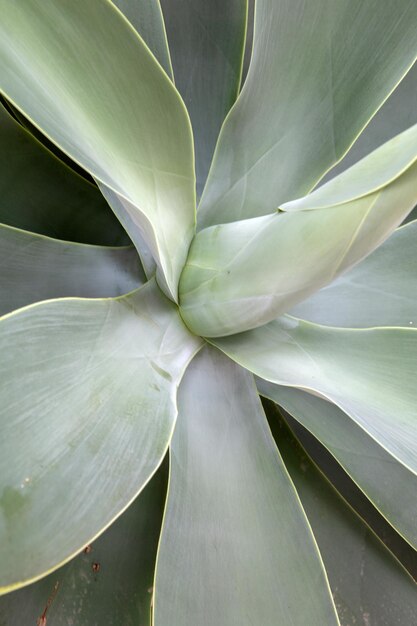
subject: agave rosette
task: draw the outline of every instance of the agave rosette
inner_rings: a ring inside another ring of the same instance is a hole
[[[245,0],[163,0],[101,0],[1,0],[0,87],[5,99],[0,115],[2,146],[0,253],[1,436],[0,441],[0,617],[5,626],[49,619],[55,624],[151,624],[155,626],[310,625],[413,623],[417,618],[417,603],[412,578],[319,472],[284,424],[289,414],[321,443],[401,538],[416,548],[417,391],[416,222],[401,225],[417,203],[417,120],[412,102],[416,100],[417,6],[414,2],[256,0],[251,63],[241,88],[248,13]],[[271,433],[260,396],[270,400]],[[164,459],[169,449],[169,480]]]

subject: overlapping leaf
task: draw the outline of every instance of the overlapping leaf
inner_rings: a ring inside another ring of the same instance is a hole
[[[70,296],[92,298],[113,297],[128,293],[143,284],[144,277],[136,250],[132,247],[115,248],[71,243],[58,240],[0,225],[0,316],[24,306],[43,300]]]
[[[277,385],[258,379],[258,389],[262,395],[275,401],[281,406],[306,428],[328,449],[372,502],[396,529],[400,533],[416,548],[417,544],[417,531],[416,527],[417,511],[417,503],[414,496],[417,485],[417,478],[383,448],[376,443],[370,436],[334,404],[296,389]]]
[[[110,245],[127,244],[129,240],[103,199],[97,188],[76,174],[57,159],[11,117],[4,107],[0,105],[0,222],[31,231],[58,238],[95,244]]]
[[[306,197],[283,206],[284,212],[211,227],[199,232],[193,242],[180,284],[180,301],[183,317],[195,333],[208,337],[220,336],[243,331],[270,321],[336,278],[340,274],[365,257],[386,239],[412,209],[417,201],[417,125],[401,134],[337,177]]]
[[[112,0],[113,4],[121,11],[144,40],[167,74],[172,78],[172,68],[170,56],[163,17],[159,0]]]
[[[171,447],[171,469],[168,498],[157,562],[154,619],[155,626],[196,626],[237,626],[290,624],[318,626],[337,625],[337,619],[318,552],[308,524],[272,438],[251,375],[208,347],[196,357],[187,370],[179,392],[179,415]]]
[[[281,453],[298,493],[311,525],[325,565],[340,621],[341,626],[371,626],[390,626],[394,624],[401,626],[408,626],[417,620],[417,597],[415,583],[401,565],[331,486],[289,435],[280,430],[278,442]]]
[[[354,330],[339,329],[316,325],[289,317],[284,316],[260,328],[233,336],[211,340],[233,359],[265,380],[286,386],[297,387],[328,398],[353,419],[372,437],[400,462],[412,471],[417,472],[417,408],[415,400],[415,392],[417,380],[417,329],[390,328]]]
[[[332,283],[295,307],[290,313],[297,317],[326,325],[356,328],[378,326],[390,326],[417,327],[417,288],[416,284],[417,268],[417,222],[414,221],[396,230],[386,242],[362,262]]]
[[[238,95],[240,83],[245,36],[247,0],[166,0],[162,0],[162,6],[166,22],[176,85],[182,96],[190,114],[195,140],[197,191],[200,197],[205,182],[220,129],[226,115]]]
[[[0,587],[3,592],[17,587],[48,572],[78,551],[111,523],[127,506],[151,477],[165,455],[176,417],[176,390],[186,365],[201,343],[186,330],[174,307],[151,281],[131,295],[117,299],[93,300],[74,299],[56,300],[27,307],[0,319],[0,375],[2,382],[0,409],[0,540],[2,547],[0,566]]]
[[[315,1],[293,0],[256,0],[254,46],[250,69],[242,92],[223,126],[199,212],[199,222],[202,227],[268,214],[286,201],[305,195],[335,162],[340,159],[366,124],[411,66],[417,55],[417,4],[412,0],[401,0],[394,4],[388,0]]]
[[[118,10],[108,0],[78,1],[57,3],[52,0],[24,0],[16,4],[2,0],[0,6],[2,14],[0,60],[1,88],[9,99],[64,151],[102,183],[119,194],[135,218],[136,224],[151,250],[165,279],[170,297],[176,299],[178,278],[194,231],[195,201],[192,137],[186,109],[171,82],[138,34]]]
[[[150,618],[155,560],[166,490],[166,472],[159,470],[132,505],[102,536],[72,561],[44,579],[12,594],[0,597],[0,623],[4,626],[34,626],[43,613],[48,626],[67,626],[72,623],[77,626],[91,626],[95,624],[133,626],[149,626]]]

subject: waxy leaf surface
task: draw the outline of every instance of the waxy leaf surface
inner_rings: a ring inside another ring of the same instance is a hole
[[[156,569],[154,626],[251,626],[256,623],[265,626],[317,626],[336,626],[338,622],[319,555],[307,521],[274,443],[251,375],[212,349],[204,349],[189,366],[179,390],[179,414],[171,447],[171,465],[167,507],[165,513]]]
[[[417,477],[394,458],[345,413],[332,403],[294,388],[279,386],[258,378],[257,383],[259,392],[264,396],[274,400],[315,436],[331,453],[365,494],[401,535],[417,548],[417,502],[414,496],[417,488]]]
[[[226,354],[265,380],[286,386],[297,387],[322,396],[332,401],[400,462],[412,471],[417,472],[417,409],[415,398],[417,379],[417,329],[389,328],[350,330],[320,326],[285,316],[259,328],[233,336],[212,340]]]
[[[199,340],[188,333],[172,304],[157,288],[153,280],[126,297],[102,300],[72,299],[55,300],[27,307],[0,319],[0,376],[2,383],[0,410],[0,536],[2,555],[0,563],[0,591],[7,591],[40,577],[77,553],[121,514],[157,469],[167,449],[177,414],[176,391],[186,365],[200,345]]]
[[[255,10],[254,45],[250,68],[242,92],[223,126],[216,149],[213,163],[200,206],[199,221],[200,228],[271,213],[283,203],[308,193],[331,166],[341,159],[354,140],[411,66],[417,55],[417,3],[413,0],[400,0],[394,3],[390,0],[314,0],[257,0]]]
[[[406,571],[396,559],[339,495],[290,436],[280,431],[278,444],[285,463],[295,485],[317,541],[327,571],[341,626],[391,626],[395,624],[399,626],[408,626],[417,620],[417,597],[415,583]]]
[[[363,261],[335,281],[292,309],[291,314],[297,317],[325,325],[356,328],[379,326],[388,326],[417,327],[417,222],[413,221],[395,231],[388,240]]]
[[[194,132],[197,188],[198,196],[201,196],[220,129],[226,115],[237,97],[240,84],[245,37],[247,2],[242,0],[167,0],[162,0],[162,7],[165,19],[174,72],[175,84],[182,96],[189,112]]]
[[[195,223],[195,189],[192,133],[186,109],[172,83],[144,42],[123,15],[108,0],[76,0],[57,4],[54,0],[23,0],[17,4],[1,0],[0,90],[65,152],[98,180],[120,195],[135,215],[137,225],[149,246],[166,281],[168,295],[176,300],[178,278],[187,254]]]
[[[44,300],[69,296],[91,298],[115,297],[132,291],[144,283],[145,279],[136,250],[133,246],[116,248],[73,243],[58,240],[16,229],[8,226],[0,225],[0,263],[2,270],[0,274],[0,316],[24,306]]]

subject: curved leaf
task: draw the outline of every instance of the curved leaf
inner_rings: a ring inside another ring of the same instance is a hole
[[[129,504],[156,470],[165,454],[176,417],[176,390],[186,365],[200,346],[200,341],[186,330],[175,308],[151,281],[137,291],[118,299],[94,300],[71,299],[55,300],[28,307],[0,319],[0,376],[2,383],[0,410],[0,540],[3,554],[0,563],[0,591],[9,591],[43,575],[71,557],[107,527]]]
[[[281,406],[306,428],[326,447],[375,506],[406,540],[417,549],[417,531],[415,522],[417,518],[417,503],[415,498],[417,478],[384,449],[380,446],[340,409],[333,404],[322,399],[292,388],[279,386],[258,378],[257,385],[260,393],[276,402]]]
[[[408,626],[417,621],[417,597],[415,583],[400,564],[331,486],[291,437],[280,429],[278,444],[285,463],[294,482],[318,543],[328,575],[341,626],[390,626],[394,624],[401,626]]]
[[[42,300],[71,296],[95,298],[118,296],[134,290],[144,282],[144,277],[136,251],[133,247],[119,248],[92,246],[61,241],[0,225],[0,263],[2,270],[0,276],[0,315]]]
[[[221,126],[227,113],[238,95],[241,77],[247,13],[247,0],[168,0],[162,0],[162,7],[165,18],[174,71],[175,83],[183,98],[189,112],[194,132],[197,187],[198,196],[200,196],[206,179]]]
[[[216,149],[214,160],[199,209],[199,223],[202,227],[268,214],[285,202],[306,195],[331,166],[341,159],[354,140],[410,68],[417,55],[417,4],[412,0],[400,0],[394,4],[389,0],[352,0],[348,2],[321,0],[256,0],[254,46],[250,69],[241,94],[223,126]]]
[[[212,227],[199,232],[193,241],[180,283],[180,302],[183,318],[195,334],[208,337],[228,335],[259,326],[290,310],[295,305],[336,278],[345,271],[368,255],[384,241],[412,209],[417,201],[417,164],[414,163],[392,182],[372,193],[339,205],[313,210],[290,211]],[[380,161],[376,152],[340,176],[352,179],[354,170],[363,171],[365,162],[375,165],[375,172]],[[333,188],[339,184],[335,178],[316,193],[324,193],[326,187]],[[408,141],[408,135],[404,134],[397,139]]]
[[[417,123],[417,63],[415,63],[410,70],[371,120],[342,160],[336,166],[331,169],[323,180],[326,181],[334,177],[350,167],[396,135],[404,131]]]
[[[172,78],[172,68],[170,56],[163,17],[159,0],[112,0],[113,4],[121,11],[144,40],[167,74]]]
[[[287,624],[317,626],[338,625],[337,619],[320,559],[308,524],[272,438],[251,375],[212,349],[204,349],[189,366],[179,391],[179,414],[171,446],[171,469],[168,498],[157,562],[154,617],[155,626],[181,625],[218,626],[275,626]]]
[[[236,361],[265,380],[286,386],[297,387],[329,399],[354,420],[372,437],[401,463],[413,471],[417,471],[417,404],[416,400],[417,366],[417,329],[389,328],[358,330],[337,329],[313,324],[285,316],[257,329],[238,335],[213,340],[214,344]]]
[[[23,229],[62,239],[78,241],[85,243],[107,245],[128,244],[129,239],[96,188],[66,166],[39,143],[36,139],[11,117],[4,107],[0,106],[0,222]]]
[[[23,0],[17,3],[0,0],[0,9],[2,13],[0,58],[1,88],[9,99],[67,154],[100,181],[121,196],[128,204],[142,228],[142,234],[149,234],[148,244],[168,285],[170,298],[176,299],[178,279],[194,232],[195,204],[192,135],[186,109],[171,82],[138,34],[118,10],[107,0],[87,2],[79,0],[57,4],[54,0]]]
[[[108,626],[149,626],[151,609],[153,576],[158,542],[166,491],[166,473],[159,470],[140,495],[111,527],[79,556],[52,574],[26,588],[0,597],[0,623],[5,626],[35,625],[46,608],[47,625],[58,626],[91,626],[100,624]]]
[[[390,184],[408,169],[417,160],[417,124],[416,124],[384,144],[370,154],[342,173],[306,196],[284,204],[280,208],[284,211],[293,211],[317,209],[340,205],[373,193]]]
[[[414,221],[396,230],[384,244],[358,265],[329,285],[295,307],[290,313],[294,316],[314,322],[332,326],[356,328],[378,326],[417,326],[417,291],[416,287],[417,265],[416,249],[417,239],[417,222]]]

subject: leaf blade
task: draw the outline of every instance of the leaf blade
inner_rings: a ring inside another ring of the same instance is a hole
[[[2,88],[8,98],[66,153],[95,177],[133,205],[139,221],[144,223],[156,241],[156,260],[168,284],[170,298],[176,299],[178,277],[186,256],[195,225],[195,196],[192,133],[185,107],[170,80],[138,34],[120,12],[109,1],[86,3],[79,1],[57,5],[53,0],[25,0],[17,5],[2,1],[3,8],[1,60]]]
[[[250,69],[242,92],[222,129],[208,181],[199,210],[199,228],[267,214],[285,202],[306,194],[336,161],[341,158],[373,115],[407,72],[416,58],[417,42],[414,25],[417,15],[416,6],[405,0],[395,7],[388,2],[378,3],[374,1],[342,3],[290,1],[257,0],[255,14],[254,47]],[[344,35],[347,31],[352,35],[348,40]],[[387,46],[388,39],[396,50]]]
[[[161,293],[152,280],[139,290],[119,299],[93,300],[74,299],[56,300],[30,306],[0,318],[2,397],[0,421],[1,429],[0,527],[3,549],[0,571],[0,591],[4,593],[39,578],[69,559],[107,527],[129,504],[154,473],[165,455],[176,417],[175,391],[186,365],[202,343],[186,330],[172,304]]]
[[[154,618],[155,626],[175,623],[185,626],[189,624],[229,626],[259,623],[269,626],[288,623],[333,624],[338,623],[319,558],[310,534],[310,530],[273,442],[251,376],[211,349],[204,349],[191,364],[180,389],[179,404],[179,417],[171,447],[171,474],[167,507],[157,561]]]

